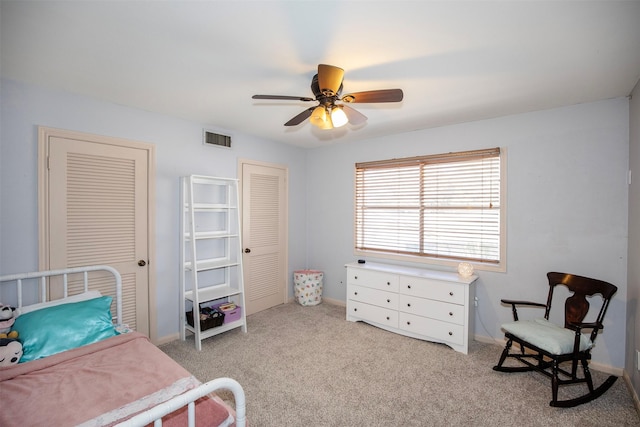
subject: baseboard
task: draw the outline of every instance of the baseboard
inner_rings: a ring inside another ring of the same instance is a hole
[[[601,372],[611,375],[614,375],[619,377],[623,376],[625,372],[623,368],[614,367],[610,365],[603,364],[592,360],[589,366],[595,370]],[[501,347],[504,347],[507,341],[503,338],[493,339],[495,338],[478,335],[474,335],[474,340],[485,343],[495,344]]]
[[[169,335],[158,338],[157,342],[153,343],[157,346],[159,346],[176,340],[180,339],[180,337],[179,333],[175,333],[170,335]]]
[[[638,395],[631,382],[631,379],[626,371],[625,371],[623,375],[623,378],[627,387],[627,388],[631,395],[634,403],[634,405],[639,416],[640,416],[640,399]]]
[[[341,307],[346,307],[346,303],[343,301],[325,297],[322,297],[322,302],[334,305],[343,306]],[[295,297],[289,297],[287,301],[289,303],[297,302],[296,301]]]
[[[346,303],[343,301],[330,298],[323,297],[323,302],[326,302],[330,304],[339,306],[346,307]]]

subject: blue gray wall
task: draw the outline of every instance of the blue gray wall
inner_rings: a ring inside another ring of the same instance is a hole
[[[489,339],[501,339],[500,324],[510,319],[510,310],[499,303],[500,298],[514,297],[544,301],[547,292],[545,273],[556,270],[596,277],[616,284],[619,289],[608,315],[606,329],[594,353],[595,362],[619,368],[625,367],[625,343],[627,324],[627,260],[629,137],[629,100],[623,98],[401,134],[348,144],[336,142],[320,148],[305,150],[234,132],[234,150],[228,151],[201,145],[202,127],[215,128],[224,124],[199,124],[6,80],[1,84],[0,196],[0,272],[7,273],[37,269],[37,126],[40,125],[148,142],[157,145],[157,287],[158,337],[174,335],[178,329],[178,177],[192,173],[235,177],[238,157],[281,164],[289,167],[289,269],[313,268],[325,271],[325,298],[345,301],[344,264],[356,258],[353,252],[353,178],[355,162],[498,146],[507,148],[507,272],[480,272],[475,292],[479,299],[474,334]],[[637,284],[634,293],[637,302]]]

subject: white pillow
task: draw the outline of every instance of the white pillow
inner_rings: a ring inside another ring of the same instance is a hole
[[[20,314],[25,314],[34,311],[49,307],[56,306],[62,304],[77,302],[83,301],[95,298],[101,297],[102,295],[99,291],[95,290],[91,290],[83,293],[55,300],[24,306],[20,308]]]

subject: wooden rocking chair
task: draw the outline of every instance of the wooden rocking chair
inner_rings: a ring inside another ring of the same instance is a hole
[[[603,327],[603,319],[611,299],[617,290],[616,286],[603,281],[564,273],[551,272],[547,274],[550,287],[546,304],[523,301],[508,300],[502,299],[502,303],[511,305],[514,321],[503,325],[507,341],[498,364],[492,369],[503,372],[514,372],[537,371],[551,378],[552,398],[550,405],[556,407],[573,407],[590,401],[600,396],[616,382],[617,376],[610,376],[598,388],[594,388],[588,365],[591,355],[590,351],[599,332]],[[565,302],[565,325],[561,327],[549,322],[549,317],[554,290],[557,285],[565,285],[572,293]],[[586,383],[589,392],[577,398],[566,400],[558,400],[558,386],[578,383]],[[519,321],[516,306],[524,306],[545,308],[544,319],[526,320]],[[587,298],[597,294],[602,295],[602,304],[595,321],[583,323],[589,309]],[[525,366],[502,366],[508,357],[521,361]],[[509,352],[514,341],[520,345],[520,351]],[[571,365],[570,371],[559,366],[568,361]],[[578,376],[578,362],[582,365],[583,376]],[[591,333],[587,335],[582,333],[583,329],[590,329]]]

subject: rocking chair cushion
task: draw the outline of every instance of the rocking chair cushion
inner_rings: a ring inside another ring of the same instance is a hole
[[[575,331],[561,327],[552,323],[545,319],[536,319],[532,320],[523,320],[507,323],[502,325],[503,329],[522,340],[531,344],[554,355],[558,355],[569,354],[573,352],[575,335]],[[582,335],[580,341],[580,347],[579,351],[584,351],[590,349],[593,344],[586,335]]]

